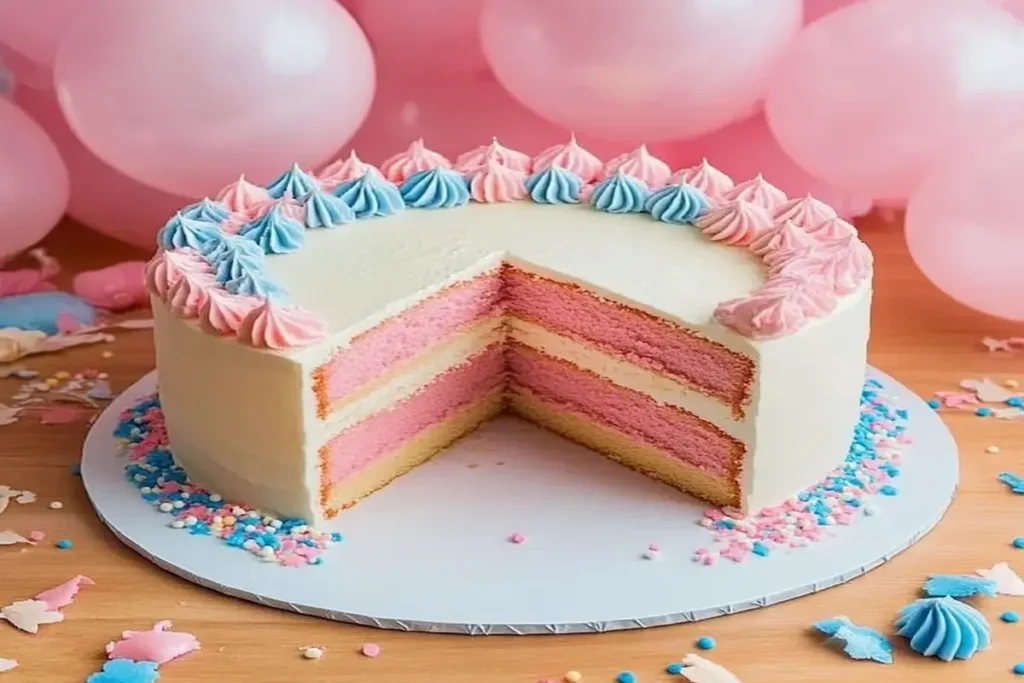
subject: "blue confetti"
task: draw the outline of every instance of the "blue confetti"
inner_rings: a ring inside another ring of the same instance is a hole
[[[67,539],[61,539],[55,544],[57,548],[62,550],[71,549],[73,545],[72,541]]]
[[[898,495],[899,491],[896,487],[889,485],[884,485],[878,490],[882,495],[889,496],[893,496]]]
[[[941,407],[941,402],[937,399],[931,399],[927,401],[927,405],[933,409],[937,409]]]
[[[85,683],[154,683],[159,677],[156,662],[135,662],[125,659],[115,659],[105,663],[101,672],[94,673],[88,676]]]
[[[711,650],[716,646],[716,642],[714,638],[709,636],[701,636],[696,642],[696,647],[702,650]]]
[[[1012,407],[1024,408],[1024,398],[1017,396],[1011,396],[1005,400],[1005,404]]]
[[[980,417],[986,417],[990,415],[992,411],[987,407],[983,406],[976,409],[975,414]]]
[[[1024,478],[1009,472],[1003,472],[998,475],[998,480],[1010,487],[1011,491],[1016,494],[1024,494]]]
[[[996,595],[997,584],[993,580],[979,577],[963,575],[931,575],[922,588],[928,597],[941,597],[964,598],[980,595],[991,597]]]
[[[848,618],[844,616],[840,616],[820,621],[814,624],[814,628],[829,637],[829,641],[842,642],[844,652],[851,658],[857,660],[869,660],[887,664],[893,663],[893,646],[890,640],[880,632],[872,628],[855,624]]]

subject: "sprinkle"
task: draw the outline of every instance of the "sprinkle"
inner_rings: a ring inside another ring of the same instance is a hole
[[[677,675],[681,673],[684,668],[682,664],[677,662],[674,662],[667,665],[665,670],[669,674],[673,675]]]
[[[986,448],[986,452],[990,454],[996,454],[1000,453],[1000,447],[995,445],[991,445]]]
[[[941,407],[941,402],[937,399],[931,399],[927,401],[927,405],[933,409],[937,409]]]
[[[1018,623],[1020,619],[1020,615],[1014,611],[1005,611],[1000,616],[1000,620],[1005,623],[1012,624]]]
[[[893,486],[889,485],[883,485],[878,491],[883,495],[888,496],[893,496],[898,495],[898,489]]]
[[[563,676],[563,680],[567,683],[579,683],[583,677],[581,673],[574,670],[570,670]]]
[[[990,408],[985,406],[981,406],[975,410],[975,414],[980,417],[984,417],[989,416],[992,412]]]
[[[623,671],[618,674],[616,678],[617,683],[636,683],[636,678],[635,674],[629,671]]]
[[[994,580],[975,576],[947,575],[931,575],[923,586],[924,593],[930,597],[942,597],[965,598],[981,595],[992,597],[996,595],[997,584]]]
[[[37,530],[33,530],[28,533],[28,539],[34,542],[39,542],[45,539],[45,532]]]
[[[381,651],[381,647],[377,644],[373,643],[364,643],[361,648],[361,654],[367,657],[374,658],[380,655]]]
[[[1004,383],[1005,386],[1009,388],[1017,388],[1019,385],[1018,381],[1011,379],[1007,379]]]
[[[105,351],[100,355],[105,359],[109,359],[113,357],[114,356],[113,352],[109,351]]]
[[[72,541],[68,539],[61,539],[55,544],[57,548],[62,550],[71,549],[73,545]]]
[[[1024,549],[1024,537],[1018,537],[1013,539],[1012,546],[1017,549]]]
[[[1012,672],[1017,675],[1024,675],[1024,660],[1014,665]]]
[[[511,535],[508,540],[514,544],[521,544],[525,542],[527,538],[523,534],[516,532]]]
[[[704,650],[711,650],[716,646],[716,642],[714,638],[709,636],[703,636],[698,638],[695,644],[699,649]]]
[[[309,659],[319,659],[323,657],[324,651],[321,647],[307,647],[302,650],[302,654],[304,658]]]

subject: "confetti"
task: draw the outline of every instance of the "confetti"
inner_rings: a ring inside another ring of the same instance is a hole
[[[509,537],[509,541],[514,544],[523,544],[526,540],[526,536],[518,532],[513,534]]]
[[[740,679],[723,667],[711,661],[693,654],[687,654],[682,661],[684,667],[680,673],[685,678],[692,683],[741,683]]]
[[[13,424],[18,421],[18,418],[21,408],[8,406],[0,403],[0,426],[5,426]]]
[[[931,575],[922,588],[928,597],[941,597],[966,598],[981,595],[992,597],[997,593],[997,585],[994,580],[972,576],[952,575]]]
[[[987,403],[1002,403],[1015,395],[1005,387],[998,384],[988,378],[984,378],[980,380],[968,379],[961,381],[960,387],[974,391],[978,399]]]
[[[1012,624],[1018,623],[1020,620],[1020,616],[1018,612],[1012,611],[1007,611],[1000,614],[1000,620],[1005,623]]]
[[[994,445],[990,445],[985,449],[986,453],[993,454],[999,454],[1001,449],[998,446]]]
[[[82,585],[95,585],[93,581],[84,575],[78,575],[60,585],[36,595],[35,600],[44,602],[49,610],[58,610],[73,603]]]
[[[1006,562],[1002,562],[995,565],[990,569],[980,569],[976,571],[977,574],[991,581],[995,584],[995,592],[1000,595],[1019,596],[1024,596],[1024,580]]]
[[[15,602],[0,609],[0,617],[11,623],[14,627],[27,633],[36,634],[41,625],[63,622],[64,616],[60,611],[50,609],[45,601],[39,600],[24,600]]]
[[[880,632],[872,628],[855,624],[847,616],[839,616],[834,618],[822,620],[814,624],[814,628],[829,637],[829,642],[840,642],[844,645],[843,650],[851,658],[857,660],[869,660],[887,664],[893,663],[893,646],[890,640]]]
[[[159,677],[156,663],[147,661],[133,661],[126,659],[117,659],[105,663],[101,672],[93,673],[86,679],[86,683],[154,683]]]
[[[73,542],[68,539],[60,539],[55,545],[58,549],[65,550],[73,548]]]
[[[579,683],[583,678],[582,674],[577,671],[573,670],[568,672],[563,676],[563,680],[567,683]]]
[[[61,501],[51,501],[48,506],[52,510],[61,510],[64,506]]]
[[[30,541],[13,531],[9,530],[0,530],[0,546],[13,545],[21,543],[30,543]]]
[[[0,673],[5,673],[13,670],[19,666],[17,660],[5,658],[0,658]]]
[[[374,658],[380,655],[381,651],[381,647],[374,643],[364,643],[361,648],[361,653],[367,657]]]
[[[1009,472],[1003,472],[998,475],[998,480],[1008,486],[1013,493],[1018,494],[1024,494],[1024,480],[1019,476]]]
[[[154,662],[161,665],[182,656],[200,649],[200,643],[192,633],[171,631],[172,624],[169,620],[157,622],[149,631],[124,631],[119,641],[108,643],[105,649],[109,659],[121,659]]]

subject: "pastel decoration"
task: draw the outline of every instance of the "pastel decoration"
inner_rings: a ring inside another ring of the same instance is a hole
[[[991,597],[996,595],[996,582],[987,578],[968,575],[931,575],[922,587],[927,596],[932,597],[968,598],[980,595]]]
[[[578,176],[584,184],[591,183],[598,179],[603,169],[603,164],[600,159],[579,145],[574,134],[572,135],[568,143],[556,145],[546,148],[533,158],[532,167],[535,172],[543,171],[553,166],[558,166]]]
[[[559,165],[548,164],[542,170],[538,170],[526,180],[526,189],[531,199],[536,203],[551,204],[579,203],[584,181],[578,174]]]
[[[708,197],[714,199],[721,199],[725,193],[734,188],[734,182],[729,176],[711,165],[705,157],[699,164],[679,170],[671,176],[668,182],[672,184],[677,183],[685,183],[699,189]]]
[[[327,337],[327,322],[315,314],[299,307],[280,304],[269,298],[246,316],[237,334],[239,341],[255,347],[277,350],[309,345],[321,341]]]
[[[886,664],[893,664],[893,646],[891,641],[883,634],[877,630],[866,626],[861,626],[854,623],[846,616],[838,617],[822,620],[813,625],[816,630],[828,636],[829,640],[842,643],[844,651],[852,660],[870,660]]]
[[[604,176],[609,176],[619,171],[643,181],[650,188],[659,188],[666,184],[672,173],[670,167],[664,162],[650,154],[645,144],[641,144],[637,149],[614,158],[606,163],[603,170]]]
[[[231,213],[231,209],[221,202],[212,200],[209,198],[205,198],[198,202],[190,205],[179,211],[183,217],[213,223],[218,225],[227,220]]]
[[[772,229],[768,230],[750,243],[750,249],[753,253],[766,259],[766,262],[770,262],[770,254],[777,251],[797,249],[803,247],[813,247],[817,242],[802,229],[798,227],[791,221],[787,220],[775,225]]]
[[[368,172],[357,178],[339,184],[334,191],[334,195],[342,200],[354,211],[356,218],[381,217],[391,215],[405,209],[405,204],[398,187],[378,173]]]
[[[789,199],[784,192],[767,182],[762,175],[758,174],[754,178],[736,185],[722,195],[722,199],[727,202],[732,201],[742,200],[757,204],[773,213]]]
[[[35,599],[44,602],[49,610],[58,610],[73,603],[81,587],[87,585],[94,585],[94,581],[83,575],[77,575],[57,587],[44,591],[34,597]]]
[[[296,198],[302,197],[318,188],[319,184],[316,178],[301,169],[297,163],[293,163],[291,167],[268,184],[266,190],[273,199],[282,199],[287,197]]]
[[[160,665],[200,649],[200,643],[192,633],[171,631],[172,623],[166,620],[156,623],[149,631],[124,631],[119,641],[108,643],[105,649],[109,659],[113,660],[120,659],[151,662]]]
[[[262,300],[272,298],[280,299],[285,298],[286,294],[283,288],[265,276],[262,271],[249,268],[243,264],[238,276],[224,283],[225,290],[230,293],[236,295],[256,298]]]
[[[244,225],[240,230],[238,234],[257,243],[266,254],[281,254],[294,252],[302,246],[305,238],[303,225],[283,212],[280,204],[274,206],[262,216]]]
[[[474,201],[485,203],[506,202],[523,199],[527,196],[526,181],[526,173],[505,165],[496,156],[492,156],[472,171],[469,177],[469,183],[470,195]]]
[[[645,210],[653,216],[656,220],[667,223],[684,224],[692,223],[707,211],[709,204],[707,197],[699,190],[684,183],[667,186],[651,194],[645,204]]]
[[[200,309],[198,315],[200,327],[207,333],[230,336],[235,336],[246,316],[261,303],[261,299],[255,297],[235,295],[225,290],[210,288],[207,300]]]
[[[264,188],[249,182],[243,174],[235,181],[222,188],[216,197],[217,201],[227,206],[231,212],[248,212],[273,199],[268,190]]]
[[[103,663],[102,671],[90,674],[86,679],[86,683],[155,683],[159,678],[158,663],[150,661],[133,661],[129,659],[115,659]]]
[[[157,238],[158,246],[164,249],[175,249],[188,248],[201,250],[205,243],[215,238],[219,231],[218,226],[213,223],[184,217],[181,213],[177,213],[174,217],[170,219],[158,233]]]
[[[212,273],[212,269],[208,262],[197,252],[191,249],[182,249],[170,251],[159,251],[148,264],[145,271],[145,279],[148,291],[162,298],[166,297],[171,287],[182,277],[187,273],[195,272]]]
[[[857,229],[850,223],[838,217],[833,217],[817,224],[812,227],[808,227],[804,228],[807,233],[818,240],[827,241],[847,237],[854,237],[858,235]]]
[[[122,311],[137,307],[146,306],[148,302],[145,280],[146,263],[139,261],[126,261],[98,270],[81,272],[72,279],[72,289],[75,294],[93,306],[112,311]]]
[[[895,623],[899,635],[908,639],[910,647],[919,654],[949,662],[955,659],[970,659],[978,652],[987,648],[990,643],[990,627],[984,616],[975,608],[949,597],[919,599],[902,609]]]
[[[304,208],[304,222],[306,227],[311,229],[336,227],[357,220],[354,210],[341,199],[323,190],[315,189],[302,198],[302,204]]]
[[[620,170],[615,172],[596,186],[590,196],[589,200],[594,207],[601,211],[609,213],[639,213],[644,211],[650,192],[647,186],[642,180],[626,174]]]
[[[58,623],[64,620],[64,616],[60,611],[51,609],[47,605],[43,600],[23,600],[11,603],[0,608],[0,618],[7,621],[16,628],[27,633],[34,634],[38,633],[39,626],[49,624]]]
[[[510,169],[526,173],[530,171],[532,160],[528,155],[508,148],[501,145],[495,136],[490,144],[478,147],[461,155],[456,159],[455,168],[465,173],[471,173],[492,159],[500,165]]]
[[[741,200],[710,209],[693,223],[707,236],[712,240],[731,245],[748,245],[774,227],[771,216],[762,206]]]
[[[412,141],[406,150],[383,161],[379,167],[384,177],[398,185],[402,185],[408,178],[417,173],[438,168],[450,169],[453,165],[446,157],[425,147],[424,140],[420,138]]]
[[[206,275],[186,274],[170,287],[167,298],[167,303],[172,312],[180,317],[188,319],[196,318],[200,310],[208,299],[209,292],[213,287],[213,280]]]
[[[264,254],[261,248],[254,242],[245,238],[237,238],[230,243],[230,246],[217,254],[216,258],[208,257],[213,268],[213,275],[216,282],[223,284],[242,278],[250,274],[261,274]],[[255,247],[255,253],[252,248],[248,245]]]
[[[746,336],[757,339],[771,339],[790,334],[801,328],[811,319],[825,315],[833,310],[838,303],[832,292],[803,277],[784,276],[770,279],[759,289],[747,296],[720,303],[715,309],[714,316],[717,321]]]
[[[61,268],[60,263],[54,258],[50,256],[41,248],[30,250],[29,255],[36,263],[38,268],[29,268],[7,271],[0,271],[0,297],[4,297],[41,291],[53,291],[57,287],[49,280],[60,273]]]
[[[837,218],[837,213],[829,206],[815,198],[808,192],[804,197],[789,200],[777,206],[774,211],[773,218],[776,222],[788,220],[807,230],[814,228],[826,221]]]
[[[351,151],[348,157],[336,160],[324,168],[319,175],[321,185],[326,189],[332,189],[341,183],[356,179],[371,170],[377,170],[372,166],[362,161],[357,155],[355,151]]]
[[[407,206],[415,208],[433,209],[450,208],[467,204],[470,198],[469,182],[462,174],[440,166],[431,168],[418,171],[409,176],[400,189],[403,200]]]
[[[54,291],[52,292],[40,292],[0,298],[0,329],[11,328],[40,331],[50,335],[56,335],[59,331],[58,318],[63,314],[72,318],[81,326],[92,326],[97,320],[96,310],[82,298],[65,292]]]
[[[240,255],[247,256],[259,263],[263,262],[264,253],[261,247],[253,241],[244,237],[227,233],[218,233],[216,237],[203,244],[199,252],[208,264],[215,265],[227,256]]]

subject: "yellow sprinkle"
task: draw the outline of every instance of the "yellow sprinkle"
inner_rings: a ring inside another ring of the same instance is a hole
[[[60,382],[60,380],[54,377],[55,378],[49,378],[46,380],[46,384],[51,387],[53,387],[57,386]]]
[[[986,452],[991,454],[995,454],[1000,452],[1000,448],[999,447],[995,445],[991,445],[986,448]]]
[[[569,671],[564,675],[563,679],[568,683],[577,683],[583,679],[582,674],[577,671]]]
[[[65,371],[59,371],[54,374],[55,379],[62,380],[67,379],[71,376],[69,372]]]
[[[1019,386],[1019,385],[1018,381],[1011,379],[1009,379],[1004,382],[1005,386],[1006,386],[1010,388],[1015,388]]]
[[[236,524],[237,520],[233,515],[228,515],[223,518],[223,524],[226,526],[232,526]]]

